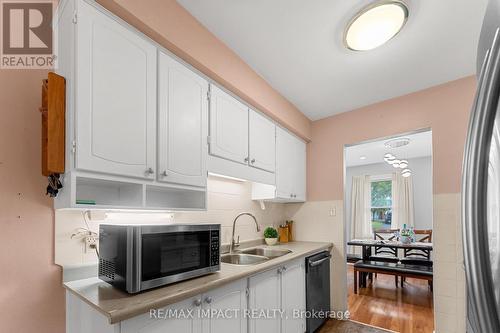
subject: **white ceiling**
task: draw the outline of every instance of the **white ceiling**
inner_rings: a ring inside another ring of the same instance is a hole
[[[402,135],[395,138],[409,138],[411,142],[407,145],[402,147],[392,149],[385,146],[384,143],[394,138],[383,139],[369,142],[347,147],[345,150],[345,157],[346,167],[380,163],[385,163],[384,156],[387,153],[391,153],[399,159],[405,159],[421,157],[432,156],[432,131],[427,131],[409,135]],[[359,158],[363,156],[367,158],[363,160]]]
[[[365,52],[350,51],[343,47],[342,37],[344,28],[352,16],[371,1],[367,0],[271,0],[176,0],[213,33],[221,39],[269,83],[311,119],[315,120],[364,106],[474,74],[476,47],[487,0],[405,0],[410,10],[408,23],[396,37],[378,49]]]

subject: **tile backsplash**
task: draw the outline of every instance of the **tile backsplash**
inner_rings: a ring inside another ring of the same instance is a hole
[[[241,217],[237,223],[235,237],[239,235],[241,241],[263,238],[262,231],[267,226],[277,226],[283,222],[286,216],[284,204],[270,203],[265,203],[265,210],[261,209],[259,202],[251,200],[251,183],[210,176],[208,180],[208,209],[204,211],[158,213],[152,212],[131,213],[121,212],[107,212],[106,217],[101,213],[94,214],[91,220],[87,220],[89,227],[92,231],[97,232],[101,223],[115,224],[126,223],[162,224],[167,223],[220,223],[222,227],[222,243],[229,243],[231,237],[232,223],[235,216],[242,211],[250,212],[255,215],[261,227],[261,232],[257,232],[253,220],[247,216]],[[82,228],[86,228],[83,211],[57,210],[55,216],[55,263],[61,265],[73,265],[97,262],[97,257],[93,251],[85,251],[85,244],[81,238],[71,236],[76,233]]]

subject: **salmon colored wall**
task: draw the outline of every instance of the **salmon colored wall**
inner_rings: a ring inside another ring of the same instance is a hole
[[[166,48],[252,105],[306,140],[310,139],[311,121],[291,103],[281,95],[253,70],[235,53],[197,21],[193,16],[174,0],[96,0],[103,6],[135,27]]]
[[[435,194],[460,192],[461,165],[469,115],[475,91],[476,82],[473,76],[418,92],[313,122],[311,141],[308,145],[307,180],[308,200],[314,201],[325,200],[343,200],[343,150],[345,144],[354,144],[362,141],[379,138],[430,127],[433,132],[433,190]]]
[[[0,226],[1,230],[0,255],[0,332],[19,332],[56,333],[65,331],[65,301],[61,278],[61,268],[53,264],[54,256],[54,213],[52,207],[52,200],[44,195],[45,191],[46,181],[41,174],[40,123],[40,115],[38,111],[40,104],[41,81],[46,75],[46,71],[28,70],[0,70]]]

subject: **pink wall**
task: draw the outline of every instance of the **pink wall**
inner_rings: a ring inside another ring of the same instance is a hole
[[[195,18],[174,0],[98,0],[96,1],[180,57],[254,106],[305,139],[310,139],[311,121],[291,103],[281,95],[253,70],[236,54],[198,22]]]
[[[474,77],[469,77],[401,97],[379,103],[359,109],[313,122],[311,141],[308,146],[307,179],[308,200],[343,200],[343,149],[345,145],[430,127],[433,132],[433,163],[434,193],[456,193],[460,191],[461,165],[469,114],[473,99],[476,85]]]
[[[41,175],[40,120],[38,109],[40,105],[41,81],[46,75],[46,71],[24,70],[0,70],[0,77],[0,201],[0,224],[2,239],[0,245],[0,332],[41,332],[53,333],[64,332],[65,314],[64,305],[65,301],[61,278],[61,269],[53,263],[54,229],[54,213],[52,207],[52,200],[45,196],[46,179]]]

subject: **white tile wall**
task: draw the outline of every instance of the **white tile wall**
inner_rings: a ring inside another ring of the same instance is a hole
[[[222,224],[222,243],[229,243],[231,235],[232,221],[237,214],[244,211],[250,212],[254,214],[262,228],[261,232],[257,232],[253,220],[247,216],[240,217],[236,227],[236,235],[240,236],[240,241],[263,238],[262,232],[265,227],[272,225],[276,227],[285,220],[285,204],[279,204],[265,203],[266,209],[262,210],[259,203],[251,200],[251,183],[237,181],[215,177],[209,177],[208,184],[208,211],[196,212],[150,213],[111,213],[106,220],[89,222],[91,229],[96,232],[100,223],[218,223]],[[55,220],[55,262],[61,265],[78,264],[98,262],[94,252],[85,253],[83,240],[71,239],[71,234],[75,232],[78,228],[85,227],[81,211],[56,211]]]
[[[433,234],[434,256],[434,282],[435,286],[434,291],[435,321],[436,333],[465,333],[466,313],[465,273],[463,267],[462,238],[461,232],[460,197],[459,193],[443,194],[434,195],[434,223]]]
[[[331,302],[332,310],[339,311],[343,311],[347,310],[347,269],[345,257],[345,249],[343,213],[343,201],[337,200],[335,201],[320,201],[308,202],[301,204],[287,204],[286,209],[287,219],[294,220],[295,239],[303,241],[325,241],[334,243],[333,254],[333,259],[331,267]],[[332,209],[336,213],[331,216]]]

